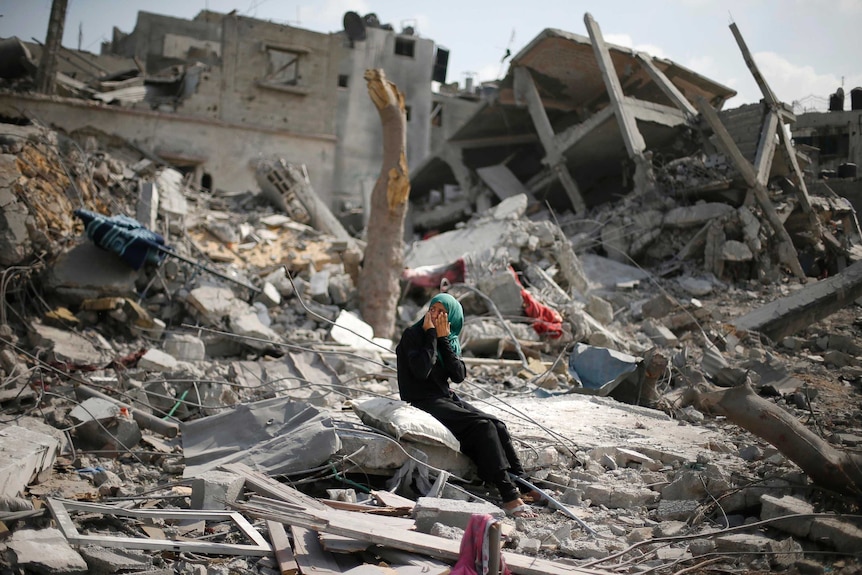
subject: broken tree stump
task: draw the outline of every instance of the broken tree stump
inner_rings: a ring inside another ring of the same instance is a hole
[[[380,69],[368,69],[364,74],[370,97],[380,115],[383,132],[383,160],[380,174],[372,192],[365,253],[363,266],[359,276],[360,311],[363,318],[373,329],[376,337],[391,338],[394,332],[397,301],[400,294],[400,279],[403,266],[403,243],[404,225],[410,188],[406,152],[406,112],[404,96],[394,83],[387,80],[384,71]]]
[[[839,450],[807,428],[783,408],[757,395],[747,381],[742,385],[719,391],[699,391],[692,387],[687,389],[683,395],[683,403],[689,404],[706,413],[724,416],[729,421],[765,440],[775,447],[786,457],[798,465],[818,486],[843,494],[857,497],[862,495],[862,455]]]

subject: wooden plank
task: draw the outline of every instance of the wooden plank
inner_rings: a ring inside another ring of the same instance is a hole
[[[381,504],[389,507],[413,509],[415,505],[415,501],[404,497],[392,492],[381,490],[372,490],[371,493],[372,497]]]
[[[779,123],[778,113],[771,111],[767,113],[761,132],[754,164],[756,179],[761,185],[766,185],[770,174],[776,146],[776,134]]]
[[[798,255],[788,233],[770,200],[764,186],[759,183],[753,168],[744,158],[735,144],[715,111],[702,95],[697,98],[697,106],[703,117],[711,127],[719,142],[719,146],[731,160],[740,172],[748,185],[754,192],[755,196],[767,219],[780,241],[779,254],[781,261],[790,267],[795,276],[803,281],[807,278],[798,259]]]
[[[460,553],[460,542],[414,531],[401,530],[382,524],[378,521],[379,517],[332,509],[308,509],[306,513],[298,513],[289,508],[287,513],[282,513],[280,509],[283,503],[278,501],[255,496],[244,503],[236,503],[236,507],[250,515],[301,526],[315,524],[320,531],[351,537],[394,548],[427,555],[445,560],[457,560]],[[607,572],[576,567],[538,558],[511,553],[504,553],[503,557],[512,572],[527,575],[540,575],[603,574]]]
[[[682,93],[658,67],[654,63],[652,57],[642,52],[638,52],[636,56],[641,65],[651,78],[680,111],[684,113],[687,117],[692,118],[697,117],[697,111],[692,103],[688,101]]]
[[[295,559],[301,573],[305,575],[341,575],[343,571],[333,555],[322,548],[316,532],[302,527],[291,525],[291,531],[295,548]]]
[[[266,523],[271,543],[274,550],[275,558],[281,575],[296,575],[299,571],[286,531],[282,523],[268,520]]]
[[[554,132],[543,105],[537,88],[528,69],[517,65],[514,69],[514,79],[516,93],[525,100],[535,128],[545,151],[547,163],[563,186],[576,213],[582,213],[586,211],[586,206],[575,181],[572,177],[565,163],[565,158],[558,148]]]
[[[602,32],[590,13],[586,13],[584,19],[592,44],[597,63],[601,71],[609,97],[619,124],[629,157],[633,159],[642,155],[646,147],[644,140],[637,126],[635,116],[628,110],[623,91],[609,52],[603,38]]]

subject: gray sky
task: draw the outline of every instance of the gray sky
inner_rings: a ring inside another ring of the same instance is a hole
[[[862,0],[603,0],[596,2],[545,0],[436,0],[432,1],[384,0],[69,0],[63,45],[78,48],[80,29],[82,49],[98,53],[101,41],[109,39],[114,26],[125,32],[133,31],[139,9],[189,19],[204,8],[225,13],[235,9],[241,14],[324,32],[341,31],[344,12],[351,10],[363,15],[372,12],[399,31],[405,24],[450,50],[448,81],[462,81],[471,73],[481,82],[503,76],[508,68],[500,62],[507,48],[515,54],[545,28],[556,28],[586,36],[584,13],[592,13],[608,42],[634,47],[659,57],[669,58],[737,91],[739,95],[727,104],[731,107],[760,100],[760,93],[742,58],[728,25],[736,22],[757,63],[776,95],[783,101],[824,110],[828,96],[844,83],[845,107],[849,110],[849,90],[862,86]],[[0,37],[17,36],[25,40],[45,38],[52,0],[0,0]]]

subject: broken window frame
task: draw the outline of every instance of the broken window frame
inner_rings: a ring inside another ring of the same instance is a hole
[[[397,36],[395,38],[394,53],[397,55],[411,58],[415,58],[416,41],[414,39]]]
[[[151,550],[163,550],[211,554],[264,556],[272,553],[271,545],[251,524],[243,515],[237,512],[210,510],[163,509],[157,510],[125,509],[106,505],[53,498],[48,498],[47,503],[60,531],[71,544],[80,545],[92,544],[106,547]],[[70,511],[92,512],[115,516],[160,519],[232,521],[253,544],[228,544],[205,541],[154,539],[130,537],[115,537],[108,535],[81,535],[71,517]]]
[[[267,64],[267,73],[258,82],[259,86],[303,94],[308,91],[304,84],[304,78],[302,72],[304,62],[311,51],[300,46],[263,43],[260,49],[266,54]]]

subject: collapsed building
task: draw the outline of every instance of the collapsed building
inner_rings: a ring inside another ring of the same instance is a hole
[[[732,110],[720,109],[733,92],[678,65],[603,44],[598,24],[586,15],[589,38],[547,29],[519,53],[493,97],[431,96],[429,139],[440,143],[411,179],[411,242],[398,321],[405,327],[423,312],[414,292],[449,287],[469,311],[462,341],[472,380],[462,390],[509,423],[530,476],[553,498],[534,523],[506,518],[452,438],[396,399],[392,347],[357,316],[356,253],[363,241],[332,234],[312,217],[317,200],[327,209],[326,168],[285,153],[273,170],[219,194],[226,178],[175,165],[138,139],[109,129],[64,129],[40,124],[50,106],[106,107],[8,90],[0,93],[5,118],[0,163],[2,384],[0,404],[14,423],[0,428],[4,521],[3,560],[12,568],[53,572],[242,571],[260,572],[449,572],[462,553],[459,543],[473,516],[486,514],[503,523],[504,560],[514,573],[548,574],[721,567],[805,572],[854,566],[862,531],[852,516],[860,482],[853,469],[859,413],[847,397],[858,392],[860,335],[851,305],[862,293],[854,246],[860,241],[852,207],[823,182],[805,181],[804,164],[782,126],[794,118],[756,71],[765,101]],[[133,215],[148,228],[163,231],[176,256],[139,268],[84,237],[77,209]],[[352,17],[345,20],[349,43],[393,32]],[[213,38],[193,44],[173,36],[157,41],[203,58],[217,48]],[[224,30],[259,23],[211,16]],[[771,423],[765,429],[744,419],[752,413]],[[829,428],[828,440],[801,422]],[[848,308],[834,323],[817,321]],[[247,154],[233,158],[247,172]],[[560,66],[559,53],[577,65]]]

